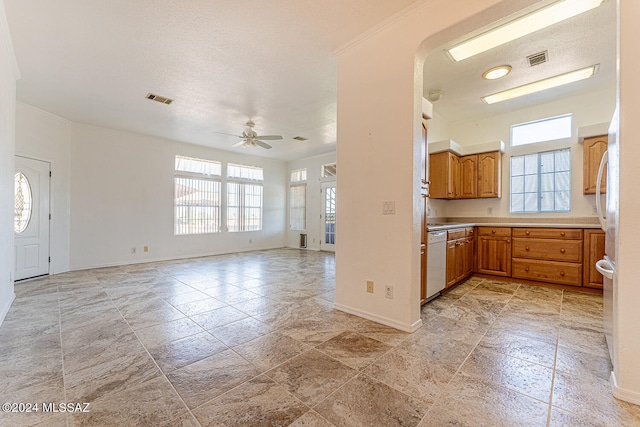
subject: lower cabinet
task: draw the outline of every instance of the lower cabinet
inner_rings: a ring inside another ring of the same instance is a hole
[[[594,264],[605,256],[605,234],[603,231],[596,229],[584,229],[584,263],[583,268],[584,272],[583,281],[583,286],[593,288],[603,289],[603,277],[596,269]]]
[[[511,277],[511,228],[507,227],[477,227],[477,272],[479,273],[505,277]]]
[[[446,257],[446,286],[449,287],[463,280],[473,273],[474,247],[474,227],[448,230],[448,235]]]

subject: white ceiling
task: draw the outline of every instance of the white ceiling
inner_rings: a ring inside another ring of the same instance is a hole
[[[444,50],[459,42],[486,31],[496,25],[481,29],[473,33],[448,42],[429,54],[424,64],[424,96],[427,97],[430,90],[442,90],[442,98],[434,103],[434,111],[453,122],[502,113],[534,104],[591,91],[611,90],[614,95],[616,79],[616,5],[614,0],[607,0],[597,8],[517,40],[495,48],[477,56],[455,63],[445,55]],[[598,73],[589,79],[546,91],[491,105],[485,104],[480,97],[600,63]],[[504,64],[513,66],[511,73],[504,78],[492,81],[482,80],[482,74],[490,68]],[[549,61],[533,67],[529,67],[526,56],[547,50]],[[504,18],[501,22],[515,19],[518,15]]]
[[[282,134],[283,141],[271,141],[272,150],[252,149],[252,154],[285,160],[291,160],[336,149],[336,60],[333,51],[411,4],[416,0],[237,0],[113,0],[98,2],[79,0],[3,0],[22,78],[18,83],[18,100],[73,121],[141,133],[243,153],[243,148],[230,148],[239,138],[219,133],[239,135],[245,122],[251,117],[259,134]],[[576,92],[611,87],[615,82],[615,1],[608,0],[598,9],[465,61],[453,64],[438,48],[425,61],[425,96],[430,89],[441,89],[445,95],[434,105],[435,111],[451,121],[492,114]],[[583,83],[516,100],[488,106],[479,101],[481,96],[599,62],[599,74]],[[490,83],[480,78],[485,69],[506,63],[514,66],[510,76]],[[548,49],[550,62],[527,69],[525,56]],[[149,92],[176,100],[169,106],[144,99]],[[301,143],[291,139],[298,135],[310,140]]]
[[[254,119],[258,134],[282,134],[285,140],[273,142],[271,151],[254,147],[252,154],[288,160],[333,150],[336,142],[336,60],[333,51],[409,5],[416,0],[268,0],[117,0],[99,1],[73,0],[4,0],[7,17],[22,78],[17,87],[19,100],[72,121],[148,134],[171,139],[242,152],[243,148],[230,148],[239,138],[215,133],[219,132],[240,135],[248,118]],[[175,99],[170,106],[146,100],[148,92]],[[296,135],[309,138],[305,143],[292,140]]]

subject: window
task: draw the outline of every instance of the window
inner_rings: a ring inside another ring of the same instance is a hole
[[[221,208],[220,200],[221,186],[221,166],[220,162],[177,156],[175,160],[174,193],[174,234],[179,235],[214,233],[221,231],[221,220],[220,216]]]
[[[294,170],[291,172],[291,176],[290,180],[292,183],[306,181],[307,179],[307,170],[308,169],[304,168],[302,169]]]
[[[547,141],[570,138],[572,134],[572,114],[563,115],[511,126],[511,146],[517,146]]]
[[[335,178],[337,175],[337,164],[335,163],[330,163],[332,164],[327,164],[323,165],[322,170],[322,177],[327,178]]]
[[[227,170],[228,181],[227,184],[227,227],[229,232],[256,231],[262,230],[263,180],[263,169],[255,167],[233,164],[229,164]]]
[[[22,172],[17,172],[14,177],[15,200],[14,201],[14,229],[15,233],[20,234],[25,231],[31,219],[32,205],[32,195],[31,186],[26,176]]]
[[[291,183],[289,195],[289,203],[290,209],[289,213],[290,223],[290,230],[306,230],[306,184],[302,183],[307,180],[307,168],[292,170],[290,178]]]
[[[569,212],[571,196],[570,189],[570,159],[571,153],[570,149],[558,150],[511,157],[511,184],[510,188],[511,198],[510,213],[563,212]]]

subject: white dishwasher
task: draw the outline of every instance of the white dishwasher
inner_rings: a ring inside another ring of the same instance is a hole
[[[427,260],[427,281],[426,298],[429,300],[445,288],[446,284],[446,249],[447,231],[432,231],[428,233]]]

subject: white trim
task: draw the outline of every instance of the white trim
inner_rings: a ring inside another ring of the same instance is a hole
[[[6,54],[8,60],[13,70],[15,79],[18,80],[21,78],[21,75],[15,53],[6,15],[6,13],[3,1],[0,1],[0,42],[4,47]]]
[[[401,323],[391,319],[366,312],[351,307],[336,303],[334,303],[333,308],[337,310],[341,311],[361,317],[402,331],[412,333],[419,329],[422,325],[422,321],[420,318],[412,324]]]
[[[613,396],[618,399],[638,405],[640,405],[640,392],[636,391],[627,390],[620,388],[617,384],[616,376],[614,371],[612,371],[610,377],[610,382],[612,390]]]
[[[15,293],[12,293],[11,297],[8,301],[8,302],[0,311],[0,324],[1,326],[5,318],[8,313],[11,306],[16,297]]]

